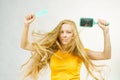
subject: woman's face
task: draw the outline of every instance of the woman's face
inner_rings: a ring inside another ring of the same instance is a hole
[[[60,31],[59,38],[60,42],[62,45],[66,45],[72,41],[73,37],[73,30],[70,24],[63,24]]]

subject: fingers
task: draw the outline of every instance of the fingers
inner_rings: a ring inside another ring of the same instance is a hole
[[[105,32],[105,30],[108,31],[109,30],[108,26],[108,22],[107,21],[102,19],[98,19],[98,23],[99,27],[103,29]]]
[[[109,24],[106,20],[100,19],[98,19],[98,23],[105,26],[108,26]]]
[[[29,20],[33,19],[35,17],[34,14],[30,14],[26,16],[26,19]]]
[[[29,24],[34,21],[35,17],[35,15],[34,14],[30,14],[26,16],[25,19],[25,23]]]

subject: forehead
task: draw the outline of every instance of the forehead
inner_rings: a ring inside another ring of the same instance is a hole
[[[72,26],[69,24],[64,24],[61,26],[61,30],[72,30]]]

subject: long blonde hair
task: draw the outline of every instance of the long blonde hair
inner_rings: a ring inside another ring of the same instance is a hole
[[[65,24],[70,24],[72,26],[74,33],[73,31],[74,35],[74,40],[72,40],[71,44],[68,45],[67,51],[70,53],[75,53],[75,55],[79,56],[82,60],[89,74],[91,74],[91,75],[95,80],[99,80],[93,73],[93,71],[97,71],[96,67],[89,58],[81,41],[79,37],[79,32],[78,34],[77,28],[75,22],[74,22],[70,20],[64,20],[60,22],[55,29],[50,32],[47,33],[42,36],[42,38],[40,38],[40,34],[35,35],[39,38],[39,39],[35,41],[32,43],[34,50],[32,53],[32,55],[26,64],[22,65],[24,66],[28,64],[30,65],[28,66],[26,71],[25,72],[24,78],[28,77],[29,76],[33,76],[31,77],[35,80],[38,80],[38,75],[41,70],[48,64],[52,55],[54,55],[54,54],[58,49],[62,49],[62,47],[60,43],[58,38],[60,31],[62,25]]]

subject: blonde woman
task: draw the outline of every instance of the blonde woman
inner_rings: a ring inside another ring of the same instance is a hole
[[[38,75],[41,70],[42,69],[48,64],[50,65],[51,75],[51,80],[80,80],[80,70],[82,63],[84,64],[89,74],[96,80],[105,80],[103,79],[105,78],[99,79],[99,76],[97,76],[93,73],[96,71],[96,72],[100,72],[97,68],[97,66],[90,60],[101,60],[110,59],[111,57],[111,46],[109,34],[109,29],[106,25],[106,21],[104,20],[99,19],[98,22],[99,27],[103,30],[104,40],[104,50],[99,52],[100,51],[93,51],[89,49],[84,48],[84,47],[79,37],[79,34],[77,30],[76,25],[73,21],[69,20],[64,20],[59,23],[53,31],[52,29],[52,31],[42,35],[38,34],[35,36],[39,38],[31,43],[28,39],[28,35],[30,24],[34,21],[35,17],[34,14],[30,14],[26,16],[24,25],[24,29],[22,35],[21,44],[21,48],[28,50],[32,52],[32,55],[29,60],[24,66],[27,66],[23,80],[24,79],[29,76],[31,76],[33,80],[38,80]]]

